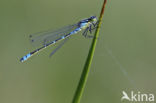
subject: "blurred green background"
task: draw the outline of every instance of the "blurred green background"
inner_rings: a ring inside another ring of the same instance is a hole
[[[45,30],[52,29],[54,30],[67,25],[75,23],[80,20],[94,15],[99,16],[99,15],[103,0],[1,0],[0,3],[0,58],[0,103],[71,103],[75,91],[84,65],[88,52],[91,41],[91,39],[84,38],[81,34],[73,36],[52,58],[48,57],[50,52],[52,51],[54,47],[47,48],[27,61],[22,64],[19,60],[22,56],[35,49],[29,41],[29,34]],[[151,93],[156,94],[156,84],[155,80],[156,76],[156,19],[156,0],[108,0],[102,25],[100,35],[90,73],[82,99],[80,103],[121,103],[122,91],[128,92],[132,91],[144,93]]]

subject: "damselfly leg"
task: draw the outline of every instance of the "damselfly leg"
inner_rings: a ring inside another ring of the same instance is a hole
[[[89,25],[90,26],[86,28],[82,34],[85,38],[93,38],[95,36],[91,35],[89,35],[88,32],[89,30],[90,34],[92,34],[92,30],[93,32],[97,27],[98,22],[94,23],[96,24],[93,23]],[[93,25],[93,26],[92,27],[92,25]]]

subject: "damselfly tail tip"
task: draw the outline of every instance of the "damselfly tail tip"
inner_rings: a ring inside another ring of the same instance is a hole
[[[20,59],[20,62],[23,62],[27,60],[31,55],[30,53],[24,56]]]
[[[20,60],[20,62],[24,62],[24,59],[23,56]]]

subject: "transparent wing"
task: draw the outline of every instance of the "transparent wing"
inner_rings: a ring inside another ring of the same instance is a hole
[[[41,46],[49,43],[59,38],[64,35],[68,34],[69,33],[78,27],[78,24],[73,24],[75,25],[70,25],[57,30],[58,31],[50,31],[52,30],[40,32],[33,34],[29,36],[30,38],[30,40],[33,46]]]
[[[50,53],[49,57],[53,56],[65,43],[69,40],[69,36],[68,38],[65,38],[54,50]]]

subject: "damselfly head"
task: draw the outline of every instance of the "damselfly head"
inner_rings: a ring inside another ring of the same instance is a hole
[[[95,16],[90,16],[92,17],[88,18],[89,21],[95,23],[97,22],[97,17]]]

